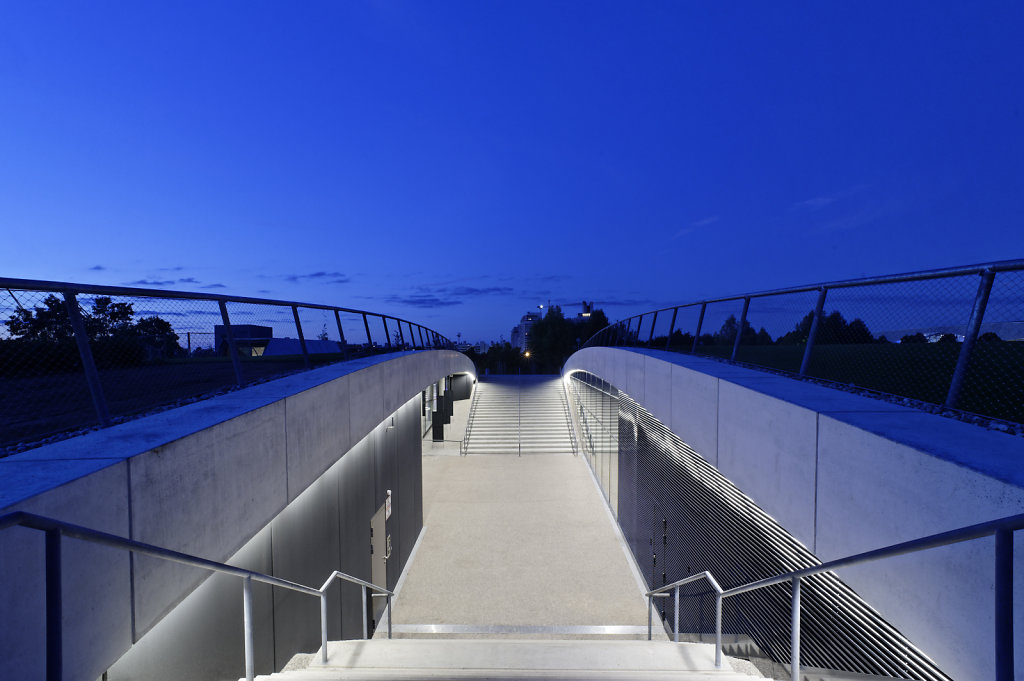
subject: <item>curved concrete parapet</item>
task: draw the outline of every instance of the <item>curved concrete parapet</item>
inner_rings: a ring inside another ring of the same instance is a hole
[[[1024,439],[892,403],[700,357],[653,349],[585,348],[568,359],[562,374],[584,370],[614,385],[644,407],[777,520],[820,559],[825,561],[968,525],[1024,512]],[[989,538],[841,570],[839,576],[955,679],[994,678],[993,622],[994,542]],[[1015,648],[1024,648],[1024,538],[1018,537],[1015,555]],[[1016,656],[1017,677],[1024,677],[1024,660]]]
[[[455,373],[474,373],[473,363],[460,352],[438,350],[398,353],[349,361],[292,375],[12,456],[0,460],[0,513],[22,510],[219,561],[226,561],[357,443],[428,385]],[[195,569],[73,540],[64,540],[64,635],[66,679],[95,679],[208,575]],[[0,612],[4,613],[0,652],[6,668],[24,678],[44,678],[45,617],[43,535],[21,527],[0,532]]]

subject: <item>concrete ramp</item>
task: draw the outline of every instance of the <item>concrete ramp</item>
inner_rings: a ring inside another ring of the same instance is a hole
[[[326,681],[330,679],[361,681],[413,681],[432,679],[611,679],[621,681],[652,679],[670,681],[750,681],[750,677],[733,672],[724,660],[722,669],[715,669],[713,645],[636,641],[410,640],[335,641],[328,644],[328,662],[322,665],[318,654],[308,668],[259,678],[269,681]]]

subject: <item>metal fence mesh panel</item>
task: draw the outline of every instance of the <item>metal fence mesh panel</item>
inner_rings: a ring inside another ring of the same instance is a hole
[[[983,323],[967,371],[962,392],[956,406],[966,411],[994,416],[1019,423],[1024,423],[1024,338],[1024,272],[1001,272],[995,276]]]
[[[938,404],[945,400],[957,361],[962,341],[978,285],[978,276],[948,278],[829,290],[807,372],[809,376]]]
[[[6,456],[85,429],[116,423],[140,414],[179,405],[259,381],[365,354],[415,346],[447,347],[451,340],[406,322],[388,319],[389,332],[395,335],[388,349],[381,315],[273,301],[239,300],[221,296],[6,279],[0,293],[0,456]],[[377,345],[367,343],[364,315]],[[221,304],[230,316],[230,335],[224,324]],[[346,336],[344,344],[338,326],[339,318]],[[305,352],[297,330],[301,327]],[[65,299],[77,301],[70,309]]]
[[[692,303],[616,322],[594,335],[583,346],[646,346],[740,362],[747,365],[827,381],[839,387],[907,398],[903,403],[967,420],[983,416],[991,427],[1019,434],[1024,423],[1024,261],[1006,261],[959,268],[823,284]],[[745,319],[743,315],[744,299],[750,300]]]
[[[63,297],[59,294],[31,291],[5,291],[0,296],[0,313],[3,323],[0,327],[0,455],[16,452],[28,442],[64,431],[96,425],[96,412],[88,388],[79,353],[68,318]]]
[[[740,344],[737,350],[736,360],[765,367],[794,373],[799,371],[804,353],[805,343],[799,343],[789,334],[798,327],[804,316],[815,309],[818,292],[802,292],[790,294],[751,299]]]

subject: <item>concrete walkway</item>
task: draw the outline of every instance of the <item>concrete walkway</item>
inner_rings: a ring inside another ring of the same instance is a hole
[[[584,459],[570,455],[490,456],[443,456],[424,446],[424,530],[394,602],[393,624],[396,635],[453,635],[478,638],[513,635],[517,638],[578,638],[608,636],[646,638],[647,610],[642,591],[609,513]]]

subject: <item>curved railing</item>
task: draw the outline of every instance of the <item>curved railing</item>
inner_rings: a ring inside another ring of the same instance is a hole
[[[935,406],[935,410],[953,409],[1024,425],[1024,403],[1018,397],[1024,384],[1024,260],[1010,260],[961,267],[817,284],[703,300],[646,312],[613,323],[590,338],[583,347],[608,346],[645,347],[708,356],[870,391],[905,397]]]
[[[367,591],[371,590],[387,599],[388,619],[388,638],[392,637],[391,614],[391,600],[395,593],[383,587],[337,571],[333,572],[319,589],[269,575],[60,521],[20,511],[0,516],[0,530],[18,526],[43,532],[45,536],[45,595],[46,681],[61,681],[63,677],[64,658],[63,651],[63,588],[61,551],[63,538],[67,537],[203,569],[210,572],[232,575],[242,579],[245,674],[247,681],[252,681],[255,677],[252,581],[256,581],[319,598],[321,618],[321,662],[327,663],[327,634],[328,622],[327,589],[336,579],[360,585],[362,589],[362,630],[364,639],[368,638],[367,607]]]
[[[455,347],[450,339],[423,325],[385,314],[337,306],[215,294],[31,280],[0,278],[0,408],[8,420],[0,432],[0,456],[17,452],[45,438],[80,429],[109,425],[121,418],[257,382],[286,373],[371,354],[396,351]]]

